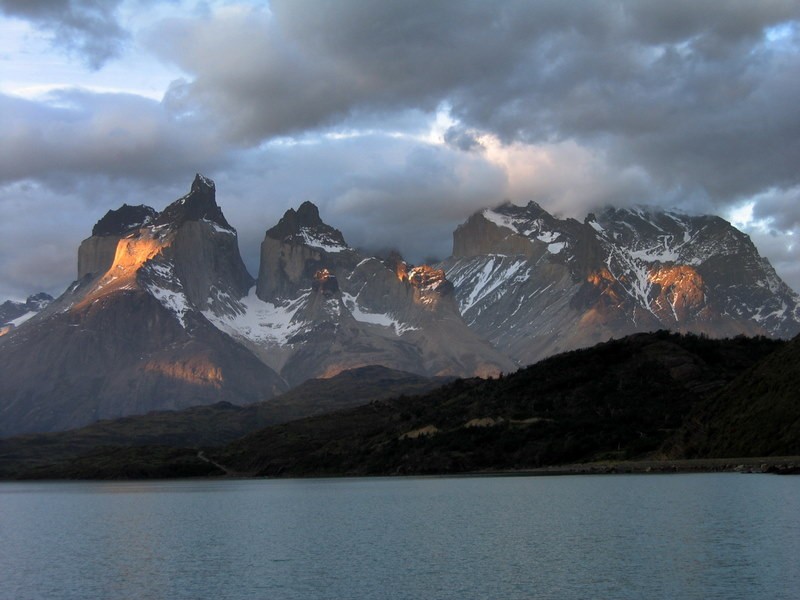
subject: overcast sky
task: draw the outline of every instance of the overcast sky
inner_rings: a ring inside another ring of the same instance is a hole
[[[800,4],[797,0],[552,2],[280,0],[269,2],[103,0],[0,0],[0,298],[22,298],[41,289],[57,295],[75,278],[78,245],[108,208],[145,203],[159,210],[186,192],[197,171],[217,181],[217,201],[239,233],[241,250],[252,273],[256,273],[259,241],[285,210],[309,199],[317,204],[325,220],[342,230],[351,245],[372,248],[396,247],[412,262],[450,254],[452,230],[475,210],[509,200],[521,205],[533,199],[555,214],[583,218],[589,210],[605,205],[650,204],[724,216],[748,233],[788,283],[800,291]]]

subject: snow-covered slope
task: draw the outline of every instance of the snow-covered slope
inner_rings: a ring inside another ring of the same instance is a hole
[[[800,298],[784,284],[746,236],[719,217],[697,216],[645,208],[619,210],[610,208],[581,222],[571,219],[557,219],[532,202],[524,207],[508,204],[478,212],[454,232],[454,256],[441,264],[454,286],[461,313],[472,329],[524,364],[557,352],[636,332],[661,328],[726,336],[743,333],[790,337],[800,332]]]

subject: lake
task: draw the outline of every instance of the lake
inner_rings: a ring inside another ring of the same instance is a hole
[[[721,474],[512,477],[312,479],[300,480],[201,480],[132,482],[0,483],[0,597],[19,599],[359,599],[479,598],[604,599],[796,599],[800,597],[800,476]]]

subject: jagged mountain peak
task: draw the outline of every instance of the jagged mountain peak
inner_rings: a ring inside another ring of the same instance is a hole
[[[533,200],[528,201],[525,205],[516,204],[508,200],[507,200],[502,203],[493,209],[487,209],[495,212],[503,214],[515,215],[520,217],[525,216],[535,218],[544,214],[551,216],[540,204]]]
[[[54,300],[52,296],[46,293],[43,292],[31,295],[24,302],[17,302],[8,300],[0,304],[0,336],[4,335],[16,326],[20,325],[44,309]]]
[[[558,255],[569,245],[575,245],[581,225],[573,219],[560,219],[552,215],[532,200],[525,207],[507,202],[494,208],[489,208],[476,212],[464,223],[457,228],[453,235],[454,243],[453,256],[460,257],[494,254],[511,255],[522,255],[532,258],[540,257],[544,251]]]
[[[595,213],[595,220],[601,223],[608,222],[626,222],[630,224],[647,224],[651,225],[666,221],[667,222],[683,223],[688,220],[695,219],[719,218],[710,216],[693,216],[677,208],[666,208],[645,204],[637,204],[626,207],[617,207],[609,205],[602,208]]]
[[[178,229],[184,222],[208,220],[230,231],[234,231],[233,227],[228,223],[216,201],[215,185],[213,181],[198,173],[191,186],[190,192],[165,208],[154,220],[153,226],[157,227],[168,226],[172,229]]]
[[[208,190],[215,191],[215,182],[211,179],[199,173],[197,173],[193,182],[191,186],[191,191],[199,191],[204,189]]]
[[[676,209],[665,209],[657,207],[640,205],[626,208],[607,207],[592,220],[587,217],[586,224],[594,229],[601,240],[624,247],[633,252],[634,258],[648,262],[672,262],[680,264],[698,265],[715,256],[757,252],[749,237],[723,218],[713,215],[692,215]]]
[[[145,291],[157,299],[186,326],[186,313],[193,310],[233,310],[238,298],[246,295],[253,282],[241,259],[236,232],[228,223],[216,202],[214,182],[197,173],[188,194],[173,202],[159,214],[147,207],[124,207],[111,214],[119,222],[130,222],[122,217],[133,210],[135,214],[146,214],[148,218],[134,228],[106,226],[107,236],[94,235],[82,242],[78,255],[78,280],[90,282],[89,288],[83,285],[70,301],[78,309],[107,295],[134,290]],[[113,226],[114,219],[106,219]]]
[[[318,207],[310,201],[305,201],[296,209],[288,209],[277,224],[266,232],[266,238],[277,240],[283,243],[294,244],[302,244],[321,251],[336,253],[349,249],[342,232],[328,225],[321,219]]]
[[[295,213],[299,224],[302,226],[307,226],[312,227],[322,225],[324,224],[320,216],[318,207],[310,201],[304,201],[298,208]]]
[[[28,296],[24,305],[30,310],[41,310],[51,303],[55,299],[49,293],[41,292]]]
[[[348,246],[341,232],[322,221],[317,206],[306,200],[296,209],[288,209],[276,225],[267,230],[261,246],[261,259],[256,293],[261,300],[270,301],[294,297],[297,290],[310,288],[318,271],[328,268],[333,275],[345,264],[349,270],[358,262],[358,253]]]
[[[147,225],[157,216],[157,211],[150,207],[145,205],[132,206],[124,203],[119,209],[113,210],[109,210],[93,227],[92,232],[92,236],[113,236],[124,235],[131,231]]]

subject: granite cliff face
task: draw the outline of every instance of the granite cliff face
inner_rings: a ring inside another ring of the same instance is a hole
[[[209,320],[249,348],[293,385],[312,377],[327,377],[348,369],[375,364],[426,375],[486,375],[515,370],[515,364],[467,328],[458,312],[452,288],[442,272],[426,266],[410,267],[399,256],[387,260],[366,256],[349,247],[341,232],[323,222],[316,206],[306,201],[296,210],[288,210],[279,223],[267,231],[261,247],[261,263],[256,288],[230,313],[206,312]]]
[[[93,228],[92,235],[81,243],[78,253],[78,279],[106,272],[113,264],[118,242],[125,236],[134,232],[150,223],[157,214],[155,210],[144,205],[130,206],[125,204],[118,209],[108,211]]]
[[[0,435],[62,429],[83,425],[96,420],[165,409],[174,409],[224,400],[240,404],[266,399],[287,388],[284,380],[251,353],[210,324],[201,311],[213,308],[227,310],[232,300],[246,293],[253,281],[240,259],[236,233],[227,223],[215,201],[213,182],[198,175],[189,193],[158,214],[148,207],[126,207],[110,212],[95,226],[92,236],[81,244],[79,255],[79,278],[65,293],[25,325],[0,338]]]
[[[454,256],[441,264],[454,285],[461,312],[470,327],[520,363],[528,364],[555,353],[638,332],[665,329],[724,337],[740,334],[791,337],[800,332],[800,298],[778,278],[766,259],[761,258],[749,238],[719,217],[694,216],[652,209],[608,209],[597,215],[590,214],[582,224],[574,219],[557,219],[532,202],[524,207],[508,204],[476,213],[454,232]]]

